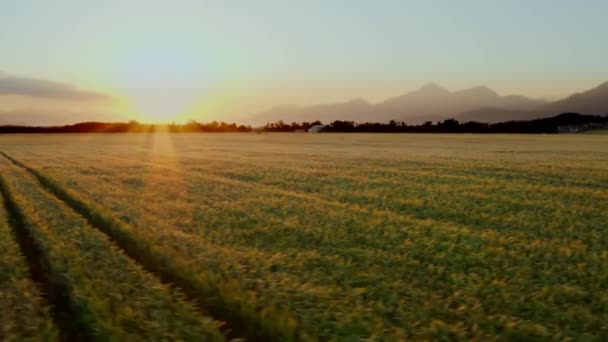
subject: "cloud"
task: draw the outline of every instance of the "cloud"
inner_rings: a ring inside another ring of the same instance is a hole
[[[81,122],[94,121],[113,122],[130,120],[131,118],[117,113],[93,111],[89,112],[79,111],[47,110],[24,109],[22,110],[0,110],[0,126],[5,125],[45,126],[53,126],[71,124]]]
[[[15,76],[7,73],[0,70],[0,95],[13,95],[56,99],[69,100],[105,100],[109,99],[109,95],[102,93],[82,90],[71,84],[63,83],[47,80]]]

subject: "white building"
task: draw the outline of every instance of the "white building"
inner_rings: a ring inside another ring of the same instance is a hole
[[[323,125],[314,125],[307,131],[310,133],[318,133],[322,131],[325,126]]]

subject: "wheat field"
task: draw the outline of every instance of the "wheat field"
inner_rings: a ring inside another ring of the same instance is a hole
[[[76,338],[99,340],[290,340],[373,341],[461,339],[491,340],[556,339],[606,340],[608,332],[608,135],[272,134],[142,134],[0,135],[0,185],[4,204],[0,211],[0,305],[2,310],[0,335],[14,341],[32,337],[47,340]]]

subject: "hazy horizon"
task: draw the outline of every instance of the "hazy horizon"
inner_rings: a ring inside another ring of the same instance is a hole
[[[155,121],[216,120],[247,122],[252,115],[284,104],[307,105],[347,101],[356,98],[377,102],[415,90],[432,81],[452,91],[485,85],[502,95],[514,94],[553,100],[592,88],[608,80],[607,47],[601,43],[608,26],[603,17],[608,9],[608,3],[597,1],[578,3],[559,1],[512,2],[499,4],[480,1],[451,2],[387,1],[376,3],[346,1],[291,3],[256,2],[255,6],[243,1],[225,2],[183,1],[179,3],[134,1],[126,5],[119,0],[82,2],[62,0],[51,4],[32,1],[8,1],[0,14],[0,39],[3,49],[0,71],[0,116],[14,115],[27,123],[127,120]]]

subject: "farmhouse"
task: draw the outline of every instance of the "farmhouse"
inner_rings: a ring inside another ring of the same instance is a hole
[[[307,131],[310,133],[317,133],[321,132],[324,128],[326,126],[322,125],[314,125]]]
[[[608,122],[591,122],[593,123],[589,123],[578,125],[562,125],[557,127],[558,134],[559,133],[574,133],[583,132],[595,129],[604,129],[608,128]]]

